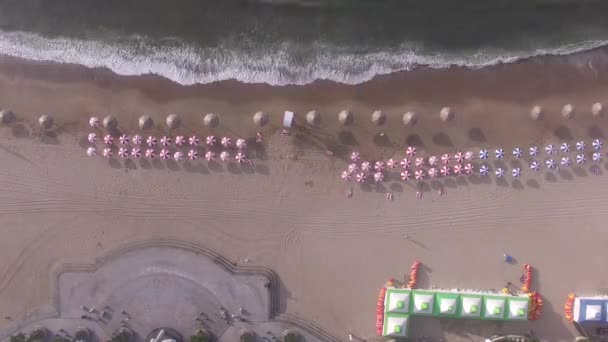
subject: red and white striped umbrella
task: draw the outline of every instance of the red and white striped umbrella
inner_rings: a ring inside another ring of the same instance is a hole
[[[142,141],[142,137],[139,135],[134,135],[132,139],[132,144],[137,146],[140,145],[141,145]]]
[[[184,136],[183,136],[180,135],[175,137],[175,144],[178,146],[183,146],[186,142],[186,140]]]
[[[386,164],[388,168],[395,168],[397,165],[396,161],[392,158],[391,158],[387,160]]]
[[[468,163],[464,165],[463,169],[466,174],[471,174],[473,170],[473,168],[472,164]]]
[[[162,136],[160,140],[160,142],[161,146],[166,147],[168,147],[171,143],[171,137],[167,136]]]
[[[362,183],[366,181],[367,180],[367,176],[366,174],[361,172],[361,173],[356,174],[356,180],[358,183]]]
[[[189,150],[189,151],[187,156],[189,160],[194,160],[198,159],[198,151],[194,150]]]
[[[141,152],[140,148],[139,148],[136,147],[131,150],[131,156],[134,158],[140,158],[141,156]]]
[[[404,181],[406,181],[410,179],[411,177],[411,172],[408,170],[403,170],[401,173],[401,179]]]
[[[448,176],[450,173],[450,169],[449,167],[444,165],[444,166],[441,167],[440,172],[442,176]]]
[[[350,173],[347,171],[342,171],[341,175],[341,179],[345,181],[350,181],[351,179],[351,173]]]
[[[416,148],[412,146],[408,146],[406,149],[406,155],[412,157],[416,155]]]
[[[180,161],[184,159],[184,153],[180,151],[176,151],[173,156],[173,157],[175,161]]]
[[[211,135],[206,137],[206,143],[208,146],[212,146],[216,145],[217,141],[217,139],[216,137]]]
[[[107,134],[109,135],[105,135],[103,139],[105,144],[108,145],[112,145],[114,141],[114,139],[111,135]]]
[[[358,168],[357,164],[353,163],[349,165],[347,169],[350,173],[353,173],[357,171],[358,169]]]
[[[437,177],[438,176],[438,172],[436,168],[430,168],[428,171],[428,175],[433,178]]]
[[[420,157],[417,157],[415,160],[415,165],[416,167],[420,167],[424,166],[424,158]]]
[[[200,144],[200,140],[197,136],[193,135],[194,136],[190,136],[188,140],[190,145],[193,146],[198,146]]]
[[[155,158],[156,155],[154,150],[152,149],[147,149],[145,152],[145,157],[148,158],[152,159]]]
[[[159,155],[161,159],[166,160],[170,158],[170,154],[169,150],[165,149],[161,149],[160,153]]]
[[[369,172],[371,168],[371,164],[369,162],[365,161],[361,163],[361,170],[365,172]]]
[[[464,154],[464,158],[466,161],[470,161],[472,160],[474,156],[473,152],[469,151],[466,151]]]
[[[411,161],[407,158],[403,158],[400,163],[403,169],[409,169],[411,166]]]
[[[454,154],[454,159],[456,163],[460,163],[464,160],[464,156],[462,152],[458,152]]]
[[[90,133],[87,138],[88,140],[91,144],[95,144],[97,140],[97,134],[95,133]]]
[[[119,140],[120,144],[125,145],[129,144],[130,140],[130,137],[126,134],[122,134],[119,138]]]
[[[232,139],[228,137],[223,137],[221,140],[221,145],[226,148],[227,148],[231,147],[232,143]]]
[[[419,169],[417,170],[416,170],[414,175],[416,180],[423,180],[425,176],[424,170]]]
[[[89,119],[89,123],[90,127],[94,128],[98,128],[100,124],[100,119],[97,117],[92,117]]]
[[[449,154],[443,154],[441,157],[441,159],[442,163],[447,164],[451,161],[451,158]]]
[[[121,147],[118,151],[118,156],[122,158],[127,158],[129,156],[129,152],[127,148]]]
[[[246,161],[247,160],[246,155],[244,152],[239,152],[235,155],[235,159],[238,163],[242,163]]]
[[[224,162],[226,162],[230,160],[230,153],[227,151],[222,151],[220,154],[220,160]]]
[[[380,161],[377,161],[375,164],[375,170],[379,172],[382,172],[383,171],[385,166],[384,162]]]
[[[453,166],[453,168],[454,174],[459,175],[461,174],[462,170],[462,166],[459,164],[457,164]]]
[[[236,147],[239,149],[246,149],[247,147],[247,141],[244,139],[240,138],[236,140]]]
[[[256,143],[262,143],[264,139],[263,136],[262,132],[257,132],[256,135]]]
[[[215,160],[215,153],[211,151],[207,151],[205,155],[205,159],[208,161],[212,161]]]
[[[89,147],[87,150],[87,155],[92,157],[97,155],[97,149],[94,147]]]
[[[107,147],[109,148],[104,148],[103,152],[103,156],[107,158],[111,158],[113,156],[113,152],[111,148]]]
[[[350,158],[352,162],[358,162],[360,159],[360,153],[355,151],[356,152],[352,152]]]
[[[153,136],[148,136],[146,142],[148,146],[152,147],[156,146],[157,142],[157,138]]]
[[[428,160],[430,166],[434,166],[437,165],[438,160],[437,156],[433,156],[435,155],[431,156],[430,156]]]
[[[384,180],[384,174],[381,172],[377,172],[375,173],[374,174],[374,181],[378,183],[379,182],[385,181]]]

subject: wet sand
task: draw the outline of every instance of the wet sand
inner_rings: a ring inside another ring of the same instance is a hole
[[[599,163],[601,175],[590,173],[591,163],[558,172],[531,173],[527,168],[529,159],[504,161],[508,169],[521,164],[525,176],[497,182],[495,178],[451,177],[421,184],[397,181],[397,172],[389,173],[389,180],[381,185],[344,184],[338,176],[350,151],[357,150],[370,160],[402,155],[405,144],[417,145],[424,153],[440,153],[485,146],[508,148],[569,140],[603,138],[608,129],[606,118],[593,118],[590,113],[592,102],[606,102],[608,65],[601,63],[606,52],[599,50],[575,58],[547,58],[477,70],[420,70],[381,78],[355,87],[322,82],[302,87],[275,87],[224,82],[183,88],[159,77],[122,77],[103,70],[20,61],[6,56],[0,59],[0,107],[15,110],[17,121],[0,129],[1,190],[0,197],[0,314],[18,319],[49,305],[50,268],[64,260],[92,260],[127,242],[166,237],[201,243],[240,263],[245,259],[275,269],[281,278],[281,310],[307,318],[346,341],[349,332],[364,339],[375,336],[375,302],[379,288],[389,277],[401,278],[415,258],[424,263],[419,287],[499,289],[508,281],[517,284],[525,262],[534,265],[536,272],[533,287],[545,296],[545,311],[539,321],[519,324],[417,318],[411,333],[452,341],[466,341],[500,332],[511,333],[533,331],[544,341],[571,341],[575,331],[562,316],[562,305],[569,291],[591,295],[606,288],[607,273],[602,266],[606,235],[603,225],[607,164]],[[213,134],[252,137],[257,130],[250,117],[258,109],[270,113],[271,123],[262,129],[266,137],[264,145],[250,148],[255,167],[211,165],[204,161],[178,163],[92,159],[85,156],[88,116],[115,114],[121,131],[136,133],[137,117],[145,112],[155,119],[153,134],[169,133],[162,122],[168,113],[179,113],[185,125],[174,133],[206,135],[211,131],[200,124],[205,113],[218,112],[221,122]],[[295,110],[297,127],[289,138],[279,135],[282,111]],[[40,113],[52,113],[57,124],[51,133],[42,133],[35,123]],[[347,129],[338,126],[337,113],[344,108],[355,112],[355,124]],[[321,128],[310,128],[303,124],[305,113],[313,108],[322,114]],[[410,109],[421,115],[417,127],[404,128],[400,116]],[[386,127],[374,127],[370,120],[372,110],[382,109],[389,115]],[[457,112],[455,121],[443,124],[437,115],[442,106],[450,106]],[[576,118],[565,122],[558,113],[566,102],[576,106]],[[546,121],[534,122],[529,117],[530,108],[537,104],[545,108]],[[501,258],[506,251],[515,257],[516,265],[506,265]],[[395,202],[385,200],[386,191],[395,194]],[[416,188],[423,190],[423,200],[415,199]],[[440,186],[446,187],[446,197],[436,194]],[[352,186],[354,198],[343,195]]]

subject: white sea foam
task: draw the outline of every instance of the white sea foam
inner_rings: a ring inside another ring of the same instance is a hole
[[[307,84],[317,80],[328,80],[348,84],[358,84],[371,80],[374,76],[412,69],[417,66],[428,66],[432,68],[443,68],[454,65],[474,68],[513,62],[520,59],[540,55],[564,55],[591,49],[608,44],[606,40],[593,40],[551,48],[541,48],[531,51],[510,51],[498,49],[483,49],[453,53],[428,52],[414,44],[403,45],[389,51],[356,52],[346,47],[337,47],[319,43],[308,46],[300,46],[290,43],[280,44],[262,49],[241,51],[226,47],[201,48],[171,39],[155,42],[142,37],[131,37],[109,42],[63,38],[48,38],[25,32],[0,32],[0,53],[7,55],[38,61],[80,64],[89,67],[105,67],[120,75],[157,74],[184,85],[202,84],[231,79],[247,83],[265,83],[273,85]]]

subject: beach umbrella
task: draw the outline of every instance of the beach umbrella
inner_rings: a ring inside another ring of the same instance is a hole
[[[214,152],[210,151],[207,151],[205,154],[205,158],[207,161],[211,161],[215,160],[215,156],[216,156]]]
[[[586,147],[586,143],[583,141],[577,141],[575,146],[578,151],[583,151]]]
[[[357,164],[353,163],[349,165],[347,169],[350,173],[353,173],[357,171],[358,169],[358,168]]]
[[[189,160],[194,160],[198,159],[198,151],[192,149],[188,152],[187,156]]]
[[[486,160],[488,158],[489,154],[487,150],[480,150],[479,153],[479,158],[483,160]]]
[[[213,146],[217,143],[217,139],[216,137],[211,135],[206,137],[206,144],[209,146]]]
[[[356,151],[354,152],[352,152],[350,156],[350,160],[354,162],[358,162],[360,159],[360,153]]]
[[[519,158],[521,158],[523,155],[523,150],[520,148],[518,147],[514,149],[512,153],[514,157]]]
[[[400,163],[403,169],[409,169],[411,167],[411,163],[409,159],[407,158],[403,158]]]
[[[495,172],[495,175],[499,178],[500,178],[504,177],[505,173],[505,171],[501,168],[497,168]]]
[[[464,158],[466,161],[470,161],[472,160],[474,156],[473,152],[469,151],[466,151],[464,154]]]
[[[109,158],[113,156],[113,152],[111,148],[107,147],[109,148],[104,148],[103,152],[103,156],[107,158]]]
[[[404,114],[402,119],[405,126],[414,126],[417,122],[418,118],[416,113],[409,111],[411,112],[407,112]]]
[[[489,171],[489,167],[485,164],[480,166],[479,173],[483,176],[484,176],[488,175]]]
[[[430,166],[434,166],[437,165],[438,158],[437,157],[433,155],[434,156],[430,156],[428,160]]]
[[[411,174],[410,171],[406,170],[403,170],[401,173],[401,179],[404,181],[406,181],[410,179],[411,178]]]
[[[441,156],[441,159],[442,163],[447,164],[449,163],[451,159],[450,155],[446,153]]]
[[[529,148],[529,152],[530,156],[537,156],[539,151],[538,147],[534,146],[533,146]]]
[[[139,148],[136,147],[131,150],[131,156],[134,158],[140,158],[141,156],[141,152],[140,148]]]
[[[602,103],[596,102],[598,103],[594,103],[591,108],[591,112],[594,117],[599,117],[603,115],[603,107]]]
[[[239,149],[246,149],[247,147],[247,143],[245,139],[240,138],[236,140],[236,147]]]
[[[473,168],[472,164],[468,163],[464,165],[463,169],[466,174],[471,174],[473,170]]]
[[[586,161],[586,156],[583,154],[577,154],[576,157],[576,163],[579,164],[584,164]]]
[[[592,160],[595,161],[601,161],[602,157],[602,154],[599,152],[594,152],[592,155]]]
[[[97,140],[97,134],[95,133],[90,133],[87,138],[88,140],[91,144],[95,144]]]
[[[14,113],[10,110],[9,110],[4,109],[0,110],[0,124],[7,124],[13,121],[15,117]]]
[[[262,143],[263,141],[263,136],[262,132],[258,132],[260,131],[256,132],[256,143]]]
[[[307,113],[306,118],[307,123],[312,126],[317,126],[320,124],[321,118],[319,113],[315,110],[312,110]]]
[[[462,166],[459,164],[457,164],[453,166],[453,171],[455,175],[460,175],[462,171]]]
[[[379,126],[383,125],[386,121],[386,115],[383,111],[379,110],[377,110],[372,113],[371,120],[375,125]]]
[[[180,135],[175,137],[175,144],[178,146],[183,146],[186,142],[186,140],[184,136],[183,136]]]
[[[347,171],[342,171],[341,175],[341,179],[345,181],[350,181],[351,179],[351,173],[350,173]]]
[[[571,164],[570,158],[566,156],[562,157],[560,162],[562,166],[570,166]]]
[[[119,137],[119,140],[120,144],[125,145],[127,145],[130,141],[129,135],[123,134]]]
[[[521,175],[521,169],[519,168],[514,168],[512,171],[512,176],[516,178],[520,177]]]
[[[602,149],[601,148],[603,144],[601,140],[599,139],[594,139],[592,142],[592,147],[596,150]]]
[[[47,114],[46,114],[39,116],[39,125],[44,129],[48,129],[52,127],[54,121],[53,117]]]
[[[371,164],[369,162],[365,161],[361,163],[361,170],[364,172],[369,172],[371,168]]]
[[[424,164],[424,158],[420,157],[417,157],[415,160],[415,166],[418,167],[422,167]]]
[[[180,161],[184,159],[184,153],[180,151],[176,151],[173,156],[173,157],[175,161]]]
[[[438,176],[438,172],[436,168],[430,168],[428,171],[428,175],[433,178],[437,177]]]
[[[167,127],[171,129],[175,129],[179,127],[181,124],[181,120],[178,115],[174,114],[171,114],[166,117],[166,123]]]
[[[408,146],[406,149],[406,155],[412,157],[416,155],[416,148],[412,146]]]
[[[374,174],[374,181],[378,183],[379,182],[385,181],[384,180],[384,174],[381,172],[377,172],[375,173]]]
[[[114,140],[112,136],[108,134],[109,135],[105,135],[103,139],[105,144],[108,145],[112,145]]]
[[[131,141],[133,145],[137,145],[135,146],[141,145],[142,141],[142,137],[139,135],[134,135]]]
[[[380,172],[384,170],[384,162],[380,161],[376,161],[374,169],[375,169],[375,170]]]
[[[535,106],[531,109],[530,113],[530,117],[534,120],[538,120],[542,119],[543,115],[543,112],[542,107],[539,106]]]
[[[147,115],[143,115],[139,117],[138,124],[140,129],[143,130],[151,128],[153,124],[153,121],[151,117]]]
[[[560,145],[560,150],[564,153],[568,153],[570,150],[570,145],[566,142],[565,142]]]
[[[545,162],[546,167],[550,169],[552,169],[556,167],[556,162],[552,159],[547,159]]]
[[[127,158],[129,156],[129,152],[127,148],[121,147],[118,151],[118,156],[122,158]]]
[[[200,140],[197,136],[193,135],[188,138],[188,141],[189,145],[194,146],[198,146],[200,142]]]
[[[448,176],[450,173],[450,168],[447,166],[445,165],[441,167],[440,172],[442,176]]]
[[[156,154],[155,156],[155,151],[152,149],[146,149],[145,153],[145,157],[148,158],[152,159],[155,158]]]
[[[454,113],[450,107],[443,107],[440,112],[440,116],[441,120],[445,122],[453,120],[454,116],[455,116]]]
[[[90,127],[94,128],[98,128],[100,124],[100,119],[97,117],[92,117],[89,119],[89,123]]]
[[[530,168],[534,171],[539,171],[541,169],[541,165],[540,163],[536,161],[532,161],[531,165],[530,163]]]
[[[153,136],[148,136],[146,140],[147,145],[151,147],[152,147],[156,146],[157,142],[157,138]]]
[[[110,115],[109,115],[105,117],[104,118],[102,122],[103,127],[107,129],[114,129],[117,127],[118,123],[116,118]]]
[[[339,114],[338,117],[339,123],[345,126],[351,125],[354,121],[354,116],[351,111],[346,110],[342,110]]]
[[[501,148],[495,150],[495,155],[497,159],[501,159],[504,158],[504,150]]]
[[[546,154],[550,155],[555,153],[556,149],[554,145],[552,144],[550,144],[546,146],[545,149]]]
[[[87,151],[87,155],[92,157],[97,155],[97,149],[94,147],[88,147]]]
[[[392,158],[391,158],[387,160],[386,164],[388,168],[395,168],[397,165],[396,161]]]
[[[565,119],[570,119],[574,117],[574,106],[570,104],[565,104],[567,105],[564,105],[561,111],[562,117]]]
[[[464,156],[462,152],[458,152],[454,154],[454,158],[455,162],[460,163],[464,160]]]
[[[253,115],[253,120],[254,124],[261,127],[262,126],[266,125],[268,121],[268,116],[265,112],[259,111]]]
[[[171,143],[171,137],[167,136],[162,136],[160,140],[160,142],[161,146],[166,147],[168,147]]]
[[[357,173],[356,176],[356,180],[358,183],[362,183],[366,181],[367,179],[367,175],[364,173]]]
[[[416,180],[423,180],[425,176],[425,174],[424,170],[419,169],[415,171],[414,175]]]
[[[160,152],[159,157],[164,160],[166,160],[170,158],[170,154],[169,150],[165,149],[161,149]]]
[[[220,154],[220,160],[226,162],[230,160],[230,153],[227,151],[222,151]]]
[[[219,116],[214,113],[207,113],[203,119],[203,124],[208,127],[211,128],[213,128],[219,125]]]

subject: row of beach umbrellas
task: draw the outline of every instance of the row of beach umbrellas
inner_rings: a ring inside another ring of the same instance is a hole
[[[130,149],[121,146],[116,152],[117,156],[124,159],[129,158],[138,159],[144,157],[148,159],[153,159],[157,157],[156,151],[153,149],[149,149],[143,150],[137,147]],[[218,154],[212,151],[208,151],[204,154],[204,158],[208,161],[214,161],[217,157],[224,162],[228,162],[233,160],[239,163],[243,163],[248,161],[246,153],[242,151],[237,152],[234,156],[228,151],[223,151]],[[167,149],[161,149],[159,152],[158,157],[163,160],[172,159],[179,161],[186,159],[195,160],[199,159],[199,152],[193,148],[186,153],[179,151],[172,152]],[[102,156],[109,158],[114,157],[115,150],[111,147],[107,147],[102,150]],[[97,156],[98,152],[96,147],[92,146],[87,148],[87,155],[92,157]]]
[[[168,136],[163,136],[159,138],[152,136],[145,138],[140,135],[136,135],[130,136],[126,134],[121,134],[116,140],[121,145],[131,145],[136,146],[145,145],[152,147],[159,145],[163,147],[168,147],[173,144],[179,147],[188,145],[193,146],[198,146],[202,142],[198,136],[194,135],[188,137],[179,135],[174,137]],[[247,140],[243,138],[238,138],[235,140],[226,136],[219,139],[212,135],[205,137],[204,143],[209,146],[216,146],[218,143],[225,148],[235,147],[240,150],[243,150],[247,148]],[[91,144],[96,144],[99,139],[101,138],[104,144],[110,146],[115,143],[115,137],[109,134],[100,137],[97,133],[93,132],[88,134],[87,139]],[[263,137],[261,133],[256,133],[256,142],[262,142]]]

